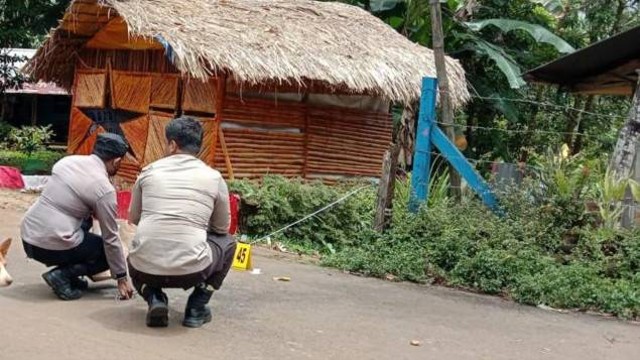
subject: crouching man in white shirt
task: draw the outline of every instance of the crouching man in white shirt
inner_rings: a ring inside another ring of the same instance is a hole
[[[188,116],[172,120],[166,127],[166,156],[143,169],[133,189],[129,220],[138,226],[128,260],[131,279],[138,292],[147,302],[149,306],[145,324],[150,327],[166,327],[168,323],[168,299],[162,288],[194,288],[187,302],[183,325],[189,327],[199,327],[212,320],[211,310],[207,305],[214,291],[219,289],[231,266],[236,246],[235,240],[228,233],[230,218],[229,196],[226,183],[219,172],[211,168],[197,158],[202,143],[203,131],[199,122]]]

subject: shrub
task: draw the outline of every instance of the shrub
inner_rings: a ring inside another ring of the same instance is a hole
[[[52,125],[48,125],[43,127],[28,126],[24,126],[19,129],[12,129],[8,137],[10,145],[16,150],[30,154],[36,151],[44,149],[44,145],[51,140],[55,133],[50,129]]]
[[[0,121],[0,149],[2,149],[8,147],[9,136],[12,131],[13,131],[14,127],[7,123],[2,121]]]
[[[242,194],[244,200],[257,206],[257,212],[248,218],[245,231],[252,236],[264,236],[298,220],[337,200],[356,186],[368,186],[364,184],[344,184],[340,186],[327,186],[320,183],[309,184],[299,180],[288,180],[279,176],[266,176],[260,184],[247,181],[238,181],[230,182],[230,190]],[[338,248],[355,244],[358,236],[362,231],[371,227],[375,197],[375,187],[369,187],[360,191],[346,201],[323,212],[280,233],[275,237],[299,247],[314,250],[333,252]]]
[[[360,237],[358,247],[345,249],[322,259],[325,265],[383,278],[392,275],[402,280],[423,281],[461,287],[491,294],[499,294],[526,304],[603,311],[627,318],[636,318],[640,313],[640,232],[609,229],[581,228],[577,243],[571,247],[563,247],[565,234],[557,228],[557,222],[542,211],[548,204],[505,204],[511,211],[507,217],[500,218],[492,214],[476,201],[461,204],[448,204],[422,209],[417,215],[403,214],[401,219],[394,219],[394,227],[384,234],[367,234]]]
[[[19,168],[24,175],[50,174],[51,169],[56,162],[65,156],[65,154],[61,152],[47,151],[38,151],[34,152],[29,155],[19,151],[0,150],[0,165],[10,166]]]

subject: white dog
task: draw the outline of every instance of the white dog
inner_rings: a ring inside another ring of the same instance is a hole
[[[0,287],[5,287],[10,285],[13,281],[12,277],[10,276],[5,267],[7,260],[6,261],[8,251],[10,247],[12,238],[8,238],[0,244]]]

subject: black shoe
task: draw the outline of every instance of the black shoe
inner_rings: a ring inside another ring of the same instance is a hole
[[[168,299],[166,295],[162,291],[158,290],[148,295],[146,299],[149,305],[148,311],[146,317],[146,325],[149,327],[168,327],[168,314],[169,310],[168,305]]]
[[[46,273],[42,274],[42,277],[47,284],[52,288],[57,297],[63,300],[74,300],[78,299],[82,296],[82,292],[78,289],[72,287],[71,282],[69,277],[67,277],[63,270],[56,268]]]
[[[185,316],[183,322],[183,326],[193,328],[198,328],[212,320],[212,313],[210,309],[207,305],[213,293],[213,289],[208,288],[205,284],[200,284],[194,288],[194,290],[188,300],[185,311]]]
[[[198,328],[212,321],[212,313],[209,307],[206,306],[201,309],[187,308],[183,322],[183,326],[191,328]]]
[[[81,291],[86,291],[88,288],[88,281],[81,276],[79,277],[71,277],[70,280],[70,284],[72,288],[77,289]]]

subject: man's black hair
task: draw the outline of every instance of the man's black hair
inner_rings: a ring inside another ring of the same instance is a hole
[[[181,151],[194,155],[196,155],[200,152],[203,135],[203,130],[201,124],[193,118],[188,116],[182,116],[171,121],[165,128],[165,134],[168,141],[174,140]]]

